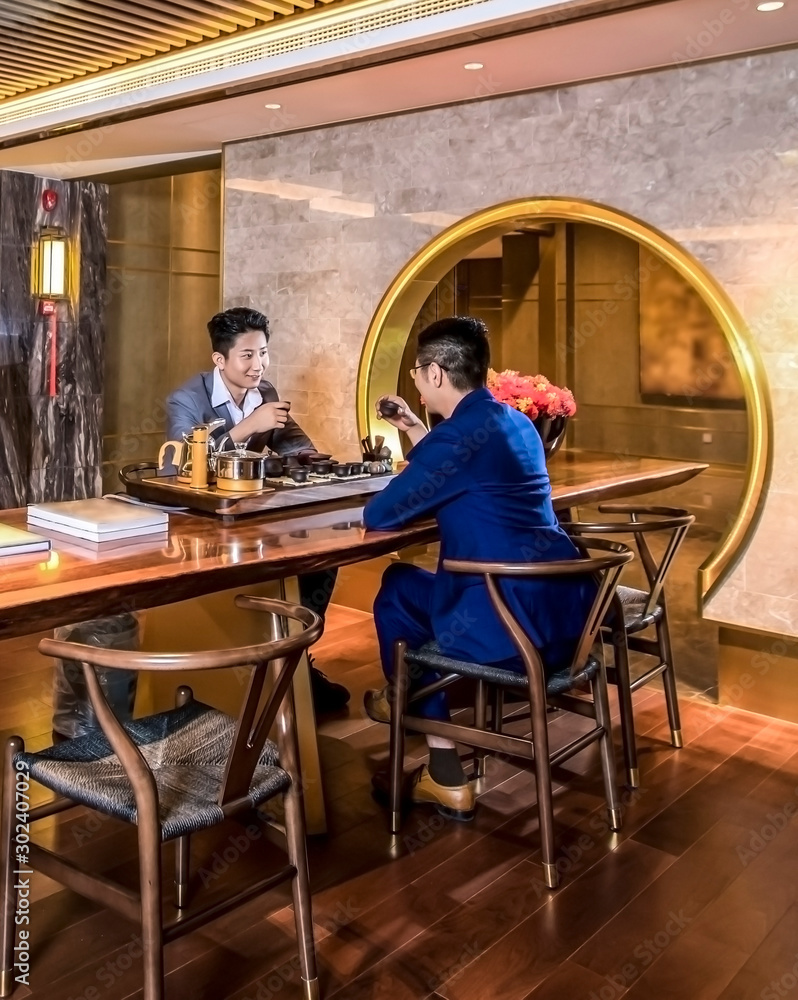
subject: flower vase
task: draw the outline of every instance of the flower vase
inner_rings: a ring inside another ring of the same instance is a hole
[[[532,421],[542,441],[545,456],[547,461],[557,452],[564,440],[567,427],[568,416],[557,416],[551,417],[545,414],[540,414]]]

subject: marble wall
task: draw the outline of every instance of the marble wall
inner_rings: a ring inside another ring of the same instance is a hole
[[[273,378],[281,393],[293,402],[292,412],[324,450],[356,451],[355,403],[357,366],[366,329],[383,292],[408,258],[441,229],[470,213],[511,198],[560,195],[591,199],[625,211],[665,231],[699,258],[728,290],[751,327],[767,369],[775,408],[774,472],[758,531],[745,557],[709,609],[718,619],[798,635],[798,566],[784,557],[785,541],[798,533],[798,277],[798,65],[794,51],[781,51],[517,95],[234,144],[225,148],[224,255],[223,290],[225,305],[251,304],[267,311],[273,323]]]
[[[22,173],[0,172],[0,507],[7,508],[38,501],[91,497],[99,490],[103,340],[103,315],[106,293],[106,189],[102,185],[51,180]],[[51,335],[49,318],[39,314],[38,302],[31,293],[31,248],[41,227],[60,227],[68,236],[73,253],[78,255],[72,299],[58,301],[56,317],[56,395],[50,396]],[[44,188],[56,191],[59,200],[55,208],[47,213],[41,204]]]

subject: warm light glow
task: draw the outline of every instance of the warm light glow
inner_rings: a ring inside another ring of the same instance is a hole
[[[66,255],[64,242],[47,240],[43,246],[43,259],[42,272],[43,276],[42,289],[43,294],[47,296],[58,296],[63,295],[65,288],[65,271]]]
[[[768,0],[768,2],[759,3],[757,6],[757,10],[763,12],[775,11],[784,7],[784,0]]]
[[[278,103],[268,103],[263,106],[267,109],[272,110],[277,110],[281,109],[282,105]]]
[[[66,237],[58,233],[49,233],[45,231],[39,238],[36,250],[37,256],[34,278],[34,294],[45,299],[66,297],[68,293],[68,258]]]
[[[469,70],[480,70],[484,68],[484,64],[480,62],[471,62],[464,64],[464,69]]]
[[[38,563],[38,569],[43,572],[59,570],[58,569],[60,565],[60,560],[58,552],[54,550],[51,550],[48,557],[47,561]]]

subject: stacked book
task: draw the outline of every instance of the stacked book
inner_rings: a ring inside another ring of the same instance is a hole
[[[48,551],[52,548],[50,539],[24,529],[10,525],[0,524],[0,557]]]
[[[164,540],[168,539],[168,515],[165,511],[136,506],[110,498],[103,498],[28,505],[27,525],[45,532],[49,538],[78,541],[89,546],[117,546],[136,543]]]

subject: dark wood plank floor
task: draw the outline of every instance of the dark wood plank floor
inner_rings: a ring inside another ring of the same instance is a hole
[[[669,1000],[675,998],[738,1000],[787,995],[798,983],[798,727],[716,706],[684,691],[684,750],[670,748],[662,696],[651,686],[636,695],[643,787],[624,793],[624,829],[616,835],[607,828],[595,752],[589,750],[557,772],[556,805],[562,885],[554,894],[545,889],[540,875],[534,781],[505,763],[492,761],[480,786],[478,815],[472,824],[453,824],[422,808],[411,813],[400,837],[389,837],[384,815],[370,795],[370,777],[386,760],[386,730],[363,717],[362,692],[379,681],[372,622],[361,612],[335,608],[317,658],[328,674],[345,679],[354,694],[349,714],[323,722],[320,732],[330,809],[330,834],[309,844],[323,994],[343,1000],[616,1000]],[[290,1000],[300,997],[290,896],[284,888],[167,947],[169,1000]],[[141,996],[137,929],[37,875],[31,916],[33,985],[13,995],[46,1000],[107,1000]],[[49,745],[50,667],[22,640],[1,649],[7,668],[0,683],[2,735],[19,730],[32,748]],[[136,848],[131,829],[78,810],[41,824],[39,840],[134,886]],[[195,889],[213,894],[250,880],[274,855],[255,816],[248,827],[235,823],[196,838],[193,867]],[[579,722],[553,714],[552,740],[563,740]],[[171,850],[166,850],[165,881],[172,878]],[[410,742],[411,755],[423,755],[420,742]]]

